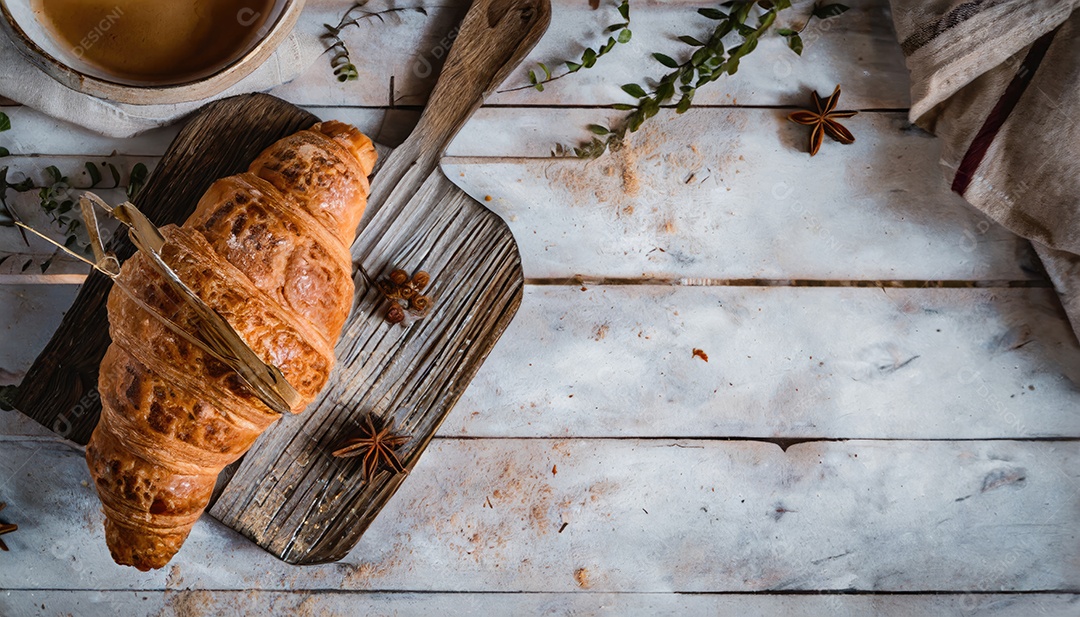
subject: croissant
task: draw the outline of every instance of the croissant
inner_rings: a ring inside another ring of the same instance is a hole
[[[354,292],[349,248],[366,205],[368,178],[377,157],[372,142],[352,126],[327,121],[278,141],[259,155],[247,172],[215,181],[183,226],[163,226],[163,259],[203,301],[223,316],[264,362],[277,366],[302,399],[290,409],[299,414],[324,387],[334,363],[333,349],[351,306]],[[85,453],[104,510],[106,540],[115,562],[145,570],[163,567],[179,549],[208,503],[219,472],[246,452],[257,437],[279,417],[245,386],[236,372],[175,333],[115,286],[107,301],[112,342],[99,368],[102,413]],[[141,251],[124,263],[119,278],[136,297],[190,333],[197,317],[154,268]]]

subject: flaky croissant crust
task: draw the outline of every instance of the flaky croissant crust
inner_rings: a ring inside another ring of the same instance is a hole
[[[278,141],[261,154],[246,172],[213,183],[183,226],[164,226],[162,258],[201,299],[223,316],[263,360],[278,367],[302,398],[292,411],[300,413],[324,387],[334,363],[333,349],[350,308],[354,291],[349,247],[364,210],[376,154],[371,141],[350,125],[328,121]],[[278,417],[246,388],[236,373],[173,332],[115,287],[108,298],[111,343],[99,369],[102,415],[87,447],[86,457],[106,514],[106,540],[116,562],[145,570],[163,567],[179,548],[208,503],[219,472],[248,450],[256,438]],[[188,331],[193,331],[193,315],[140,252],[124,263],[120,277],[138,298]]]

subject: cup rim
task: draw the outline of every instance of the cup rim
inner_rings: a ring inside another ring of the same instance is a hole
[[[300,16],[305,0],[287,0],[276,20],[267,30],[266,34],[246,52],[211,74],[178,84],[152,85],[130,85],[86,74],[72,67],[47,52],[26,33],[12,15],[5,0],[0,0],[0,29],[4,30],[20,53],[33,64],[62,85],[79,92],[115,102],[140,105],[172,104],[196,101],[216,95],[235,84],[261,66],[291,33]]]

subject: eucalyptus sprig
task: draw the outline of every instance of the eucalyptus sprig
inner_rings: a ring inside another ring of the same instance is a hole
[[[11,124],[10,119],[4,112],[0,112],[0,132],[7,131],[11,129]],[[4,157],[9,156],[10,152],[7,148],[0,146],[0,157]]]
[[[675,100],[676,113],[681,114],[689,109],[699,88],[724,76],[736,74],[742,59],[755,50],[760,39],[772,29],[780,11],[790,8],[791,0],[724,1],[719,8],[699,8],[697,14],[717,23],[703,40],[688,35],[678,36],[679,40],[691,48],[682,62],[662,53],[653,53],[652,57],[659,63],[672,70],[657,82],[655,88],[648,90],[635,82],[622,85],[622,90],[638,100],[636,104],[616,104],[613,108],[631,112],[615,126],[589,124],[588,129],[596,135],[591,141],[573,148],[557,145],[552,156],[575,156],[579,158],[597,158],[610,148],[619,148],[627,133],[636,132],[646,120],[656,115],[662,106]],[[823,6],[815,6],[812,16],[822,19],[843,13],[848,8],[835,3]],[[802,42],[795,30],[779,29],[778,33],[788,39],[788,46],[801,55]],[[735,45],[725,48],[725,38],[733,34],[741,37]],[[757,19],[753,26],[747,22],[752,18]]]
[[[79,231],[83,225],[81,219],[76,217],[74,208],[77,202],[72,190],[91,189],[115,189],[121,186],[121,172],[115,165],[104,161],[100,166],[92,162],[84,162],[84,168],[90,181],[89,185],[84,187],[73,187],[69,179],[55,166],[46,167],[43,172],[45,183],[38,187],[30,177],[14,183],[8,180],[8,167],[0,168],[0,227],[14,227],[18,218],[6,200],[9,189],[19,193],[24,193],[37,189],[39,206],[49,217],[51,221],[65,237],[64,247],[89,255],[89,244],[83,241]],[[145,164],[137,163],[130,169],[128,185],[125,190],[129,200],[134,199],[145,183],[149,173]],[[43,274],[47,270],[59,250],[39,265]],[[33,264],[33,259],[27,259],[20,270],[25,271]],[[0,255],[0,264],[16,254]],[[111,184],[103,183],[104,177],[103,171],[108,172]],[[25,233],[19,228],[25,243],[29,246]]]
[[[563,60],[556,63],[565,65],[566,70],[560,73],[553,74],[552,70],[544,63],[538,61],[537,66],[544,78],[539,77],[536,70],[529,70],[529,84],[501,91],[499,92],[509,92],[532,88],[542,92],[546,84],[557,80],[584,69],[590,69],[597,63],[598,59],[612,51],[616,45],[628,43],[632,37],[632,32],[630,28],[630,11],[629,0],[623,0],[616,6],[622,21],[612,24],[605,28],[604,33],[609,35],[607,41],[596,49],[589,47],[585,49],[578,61]]]
[[[368,4],[368,0],[361,0],[348,9],[341,18],[337,26],[323,24],[327,31],[322,35],[330,44],[327,50],[330,54],[330,64],[338,81],[344,82],[358,79],[358,72],[355,66],[351,61],[351,54],[340,34],[346,28],[350,26],[358,26],[363,21],[369,19],[376,19],[380,22],[385,22],[388,16],[404,13],[414,12],[425,16],[429,15],[425,7],[395,7],[374,11],[368,11],[363,8]]]

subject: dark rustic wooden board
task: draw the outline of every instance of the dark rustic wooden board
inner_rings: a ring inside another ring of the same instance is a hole
[[[319,120],[314,115],[270,96],[257,94],[240,96],[211,103],[195,114],[174,140],[134,203],[157,225],[180,224],[191,214],[200,198],[214,180],[243,171],[262,150],[282,137],[312,125]],[[87,443],[100,415],[100,402],[97,392],[98,367],[110,342],[107,325],[106,301],[113,282],[106,276],[94,271],[81,287],[76,299],[44,350],[38,356],[19,387],[15,403],[17,409],[62,436],[82,445]],[[136,250],[125,233],[119,233],[109,245],[121,260],[128,259]]]
[[[426,318],[394,326],[382,319],[388,304],[357,269],[354,307],[336,349],[338,363],[327,387],[303,415],[283,418],[261,437],[241,462],[224,471],[209,513],[285,561],[297,564],[323,563],[345,557],[407,475],[382,471],[369,481],[362,478],[358,459],[336,459],[329,453],[371,411],[393,421],[410,439],[399,452],[410,471],[520,306],[524,282],[517,246],[505,223],[450,182],[438,168],[438,160],[452,138],[489,93],[536,43],[550,22],[549,0],[477,0],[466,16],[428,106],[413,134],[378,166],[361,235],[352,248],[354,263],[375,278],[398,267],[429,272],[435,307]],[[179,134],[136,203],[158,224],[184,221],[212,180],[243,170],[268,144],[317,120],[308,113],[267,95],[245,95],[209,105]],[[80,292],[77,301],[19,389],[18,406],[39,422],[81,443],[86,443],[100,410],[95,388],[97,367],[109,341],[104,305],[110,281],[95,274]],[[130,245],[117,252],[124,258],[133,253]]]

